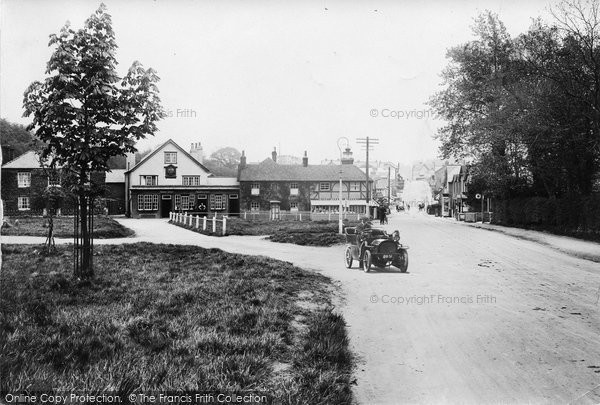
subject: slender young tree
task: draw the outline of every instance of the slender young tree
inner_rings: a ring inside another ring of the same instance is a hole
[[[41,158],[50,160],[51,164],[61,167],[74,176],[72,191],[77,197],[81,235],[81,261],[75,265],[75,276],[85,278],[92,277],[92,230],[88,228],[95,191],[90,179],[92,173],[110,171],[107,163],[110,158],[136,151],[135,142],[157,131],[156,123],[165,115],[161,107],[156,84],[160,80],[153,69],[145,69],[138,61],[134,62],[122,78],[117,75],[115,53],[117,47],[110,17],[103,3],[86,21],[83,28],[74,31],[68,22],[58,34],[50,35],[49,46],[55,49],[47,64],[46,79],[31,84],[24,93],[24,116],[33,118],[29,127],[43,143]]]

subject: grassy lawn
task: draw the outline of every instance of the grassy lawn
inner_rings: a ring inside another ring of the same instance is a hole
[[[1,230],[1,235],[32,236],[47,236],[47,219],[42,217],[20,217],[18,218],[11,218],[9,222],[11,226],[3,226]],[[120,224],[108,216],[99,215],[94,218],[94,236],[99,239],[106,238],[115,238],[132,236],[134,232]],[[54,218],[54,237],[67,238],[73,237],[74,224],[73,217],[62,216]],[[18,225],[15,221],[18,220]]]
[[[59,246],[57,256],[45,257],[33,254],[36,246],[2,245],[3,265],[0,280],[0,391],[16,389],[41,390],[51,387],[58,390],[117,391],[124,394],[171,390],[257,391],[270,395],[275,404],[330,404],[351,403],[351,358],[344,320],[332,311],[330,296],[333,287],[324,276],[297,268],[288,263],[260,257],[231,254],[215,249],[141,243],[137,244],[97,246],[95,252],[96,277],[84,283],[71,278],[72,246]]]
[[[292,243],[300,245],[323,246],[330,246],[343,243],[345,240],[343,236],[338,234],[338,222],[316,221],[280,221],[258,220],[254,221],[237,218],[229,218],[227,222],[227,235],[269,235],[269,239],[274,242],[288,243]],[[356,221],[346,222],[346,226],[356,226]],[[195,231],[195,227],[185,226],[180,224],[175,224]],[[219,233],[214,236],[222,236]]]

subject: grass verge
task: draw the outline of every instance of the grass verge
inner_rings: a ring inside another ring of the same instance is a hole
[[[239,391],[251,390],[269,395],[275,403],[291,404],[308,403],[351,403],[350,383],[352,358],[349,350],[344,320],[332,311],[330,296],[332,286],[326,277],[297,268],[288,263],[261,257],[230,254],[217,249],[140,243],[142,244],[97,246],[95,252],[96,277],[84,282],[71,278],[71,246],[59,246],[57,255],[46,257],[32,254],[38,246],[3,245],[4,262],[0,280],[0,390],[82,390],[90,392],[117,391],[123,395],[152,391],[215,390]]]
[[[325,221],[286,221],[246,220],[239,218],[228,218],[227,223],[227,231],[225,236],[232,235],[270,235],[269,239],[274,242],[287,243],[291,243],[300,245],[319,246],[331,246],[345,242],[344,236],[338,234],[338,223]],[[171,222],[172,224],[201,233],[213,236],[223,236],[219,224],[217,228],[218,232],[214,234],[210,232],[203,232],[192,226]],[[357,222],[345,222],[345,226],[354,226]],[[210,220],[208,230],[212,230]]]
[[[47,236],[47,219],[40,216],[38,217],[21,217],[12,219],[8,225],[3,225],[1,229],[1,234],[9,236]],[[109,216],[99,215],[94,218],[94,237],[99,239],[108,238],[116,238],[133,236],[134,232],[130,229],[123,226]],[[54,218],[54,237],[67,238],[73,237],[74,225],[73,217],[60,216]]]

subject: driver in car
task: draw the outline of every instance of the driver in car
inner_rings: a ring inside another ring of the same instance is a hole
[[[371,230],[372,228],[371,222],[369,217],[365,216],[362,216],[359,223],[356,227],[356,232],[357,234],[361,234],[363,232]]]

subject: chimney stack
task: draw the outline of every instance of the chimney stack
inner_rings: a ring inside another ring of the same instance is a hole
[[[304,157],[302,159],[302,163],[304,167],[307,167],[308,166],[308,162],[307,151],[304,152]]]
[[[135,154],[134,152],[130,152],[126,154],[126,170],[130,170],[134,167],[136,163],[136,159]]]
[[[241,173],[241,172],[246,166],[246,160],[245,151],[243,150],[241,155],[239,164],[238,165],[238,181],[239,181]]]
[[[272,160],[275,162],[277,162],[277,152],[275,146],[274,149],[272,152]]]
[[[190,155],[196,160],[200,163],[203,163],[203,149],[200,142],[196,142],[198,143],[192,143],[190,149]]]

